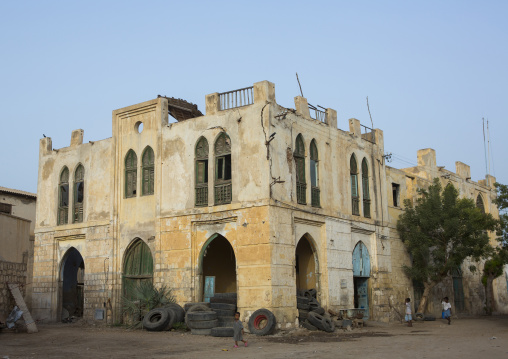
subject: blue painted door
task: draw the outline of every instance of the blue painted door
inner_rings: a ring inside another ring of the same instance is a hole
[[[369,317],[369,313],[368,290],[368,278],[357,278],[356,280],[357,284],[356,288],[357,296],[357,300],[358,302],[357,307],[361,309],[364,309],[364,319],[368,319]]]
[[[370,277],[370,256],[366,246],[361,242],[359,242],[354,249],[353,254],[353,276],[358,277]]]
[[[215,292],[215,276],[206,276],[205,279],[204,298],[205,303],[206,302],[210,302],[210,298],[214,296]]]

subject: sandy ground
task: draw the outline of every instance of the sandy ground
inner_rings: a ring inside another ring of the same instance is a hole
[[[245,334],[250,346],[237,349],[232,348],[233,343],[230,338],[216,338],[205,336],[194,336],[187,332],[162,332],[132,331],[121,328],[102,328],[84,325],[79,323],[67,324],[39,325],[40,332],[36,334],[18,333],[3,331],[0,335],[0,359],[27,358],[206,358],[289,358],[293,359],[308,358],[434,358],[448,359],[459,358],[483,358],[487,359],[508,358],[508,317],[493,317],[491,318],[471,318],[454,320],[449,327],[444,321],[414,323],[412,329],[400,324],[369,323],[368,327],[350,332],[338,331],[334,333],[312,332],[302,329],[287,333],[281,333],[268,337],[258,337]]]

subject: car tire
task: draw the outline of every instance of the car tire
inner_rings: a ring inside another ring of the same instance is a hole
[[[275,328],[276,324],[276,319],[273,313],[266,309],[258,309],[250,316],[248,324],[249,329],[250,333],[261,336],[272,334]]]
[[[175,317],[175,322],[183,322],[185,317],[185,312],[183,308],[179,305],[175,303],[174,303],[167,306],[165,307],[171,309],[175,312],[176,318]]]
[[[162,308],[157,308],[148,312],[144,317],[142,323],[144,328],[149,331],[162,331],[166,329],[171,318],[170,317],[171,314],[169,310]]]
[[[313,325],[307,320],[306,320],[301,323],[302,327],[312,331],[316,331],[319,329]]]
[[[235,312],[236,310],[236,305],[232,304],[224,303],[211,303],[209,307],[213,310],[219,309],[217,310],[225,310]]]
[[[216,319],[212,320],[205,320],[201,321],[191,320],[188,321],[188,327],[191,329],[209,329],[214,328],[218,326],[218,321],[219,320]]]
[[[212,328],[209,329],[191,329],[191,334],[194,335],[211,335]]]
[[[215,337],[233,337],[234,333],[234,329],[231,327],[217,327],[211,329],[211,335]]]

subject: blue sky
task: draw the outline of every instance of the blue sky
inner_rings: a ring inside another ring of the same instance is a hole
[[[437,163],[455,172],[455,160],[469,164],[475,181],[486,176],[481,117],[489,118],[492,148],[491,172],[501,183],[508,183],[508,171],[504,157],[508,148],[507,94],[508,78],[508,1],[265,1],[138,1],[1,1],[0,7],[0,119],[2,126],[0,185],[35,192],[37,187],[38,143],[43,134],[52,137],[54,148],[69,146],[72,129],[84,128],[86,141],[111,137],[111,111],[163,95],[178,97],[196,103],[204,113],[205,94],[250,86],[256,81],[267,80],[275,83],[277,102],[286,107],[294,107],[293,97],[300,94],[294,72],[299,74],[305,96],[310,103],[337,109],[339,128],[348,129],[348,118],[354,117],[370,126],[366,103],[367,95],[375,127],[385,131],[385,151],[394,153],[393,167],[403,168],[416,164],[416,150],[430,147],[437,150]]]

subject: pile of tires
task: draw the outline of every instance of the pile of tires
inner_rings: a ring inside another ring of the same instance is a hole
[[[335,325],[333,320],[328,316],[318,314],[314,312],[309,312],[308,317],[302,324],[302,328],[303,327],[310,330],[321,330],[327,332],[333,332],[335,329]]]
[[[234,315],[236,311],[237,307],[237,293],[215,293],[214,297],[210,298],[210,303],[209,303],[211,310],[217,313],[218,324],[217,327],[220,328],[230,328],[228,329],[217,329],[212,332],[212,336],[217,336],[219,337],[232,335],[233,331],[232,330],[234,322]]]
[[[218,325],[217,314],[213,311],[194,311],[192,312],[187,312],[186,317],[186,323],[188,327],[193,335],[212,335],[212,328],[216,328]]]
[[[316,313],[320,315],[325,315],[325,310],[321,306],[317,299],[317,292],[314,288],[309,290],[299,290],[297,293],[297,307],[299,314],[298,316],[300,324],[301,323],[305,322],[308,318],[310,312]]]
[[[149,331],[159,331],[170,330],[176,322],[183,322],[185,313],[183,308],[177,304],[171,304],[163,308],[157,308],[150,311],[145,315],[142,322],[143,328]]]

